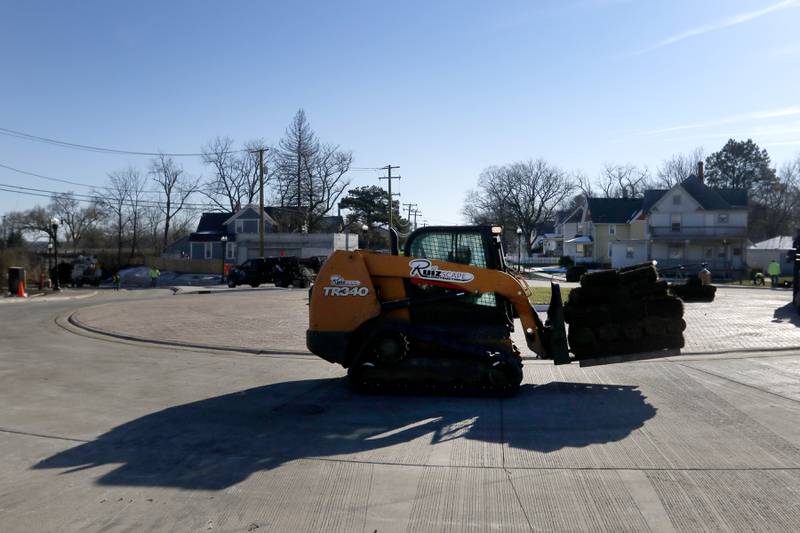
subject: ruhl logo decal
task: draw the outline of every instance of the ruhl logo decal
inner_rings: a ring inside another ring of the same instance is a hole
[[[330,277],[330,281],[331,285],[336,286],[348,286],[346,287],[360,286],[361,284],[360,280],[349,280],[342,278],[339,274],[335,274]]]
[[[415,259],[408,262],[411,269],[410,276],[416,278],[434,281],[441,281],[457,283],[466,283],[471,282],[474,278],[473,273],[465,272],[441,270],[438,266],[432,264],[430,260],[426,259]]]

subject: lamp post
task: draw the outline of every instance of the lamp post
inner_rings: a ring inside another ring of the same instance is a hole
[[[518,268],[518,272],[521,272],[521,240],[523,232],[523,231],[519,226],[516,230],[517,237],[518,253],[518,262],[517,264]]]
[[[227,235],[221,235],[220,239],[222,246],[222,258],[221,283],[225,283],[225,261],[227,249],[227,243],[228,239]]]
[[[47,245],[47,275],[48,279],[51,279],[52,284],[51,273],[52,269],[51,260],[52,262],[53,243],[51,239]]]
[[[55,272],[56,272],[53,289],[55,291],[61,291],[60,282],[60,271],[58,263],[58,245],[57,234],[60,223],[59,219],[53,217],[50,222],[52,233],[53,242],[54,258]]]
[[[369,228],[367,224],[363,224],[361,227],[362,232],[364,236],[365,244],[365,248],[369,250],[369,234],[368,232]]]

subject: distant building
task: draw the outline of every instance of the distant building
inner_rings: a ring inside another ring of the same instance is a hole
[[[202,214],[196,231],[191,234],[188,239],[190,259],[224,260],[227,262],[239,264],[250,258],[259,257],[260,253],[259,234],[259,206],[247,205],[235,213],[225,212],[214,212]],[[265,242],[264,257],[288,256],[307,257],[328,255],[335,249],[355,249],[358,245],[358,235],[343,234],[340,230],[321,233],[281,232],[279,224],[269,213],[284,215],[279,208],[265,208],[264,217],[264,228]],[[325,224],[325,229],[338,229],[336,221],[330,220]],[[223,235],[226,240],[223,244]]]
[[[747,248],[746,257],[746,261],[748,268],[755,269],[760,269],[764,272],[767,272],[767,267],[771,261],[776,260],[780,264],[782,275],[790,275],[793,271],[793,238],[790,236],[778,236],[752,245]]]

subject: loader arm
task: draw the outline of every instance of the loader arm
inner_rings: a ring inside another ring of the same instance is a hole
[[[495,293],[505,298],[511,303],[521,322],[527,345],[531,351],[544,358],[556,358],[557,362],[568,362],[566,343],[566,335],[563,336],[564,343],[563,352],[548,345],[552,339],[548,329],[538,316],[531,302],[532,292],[526,282],[506,272],[457,263],[412,257],[394,256],[359,251],[371,276],[378,278],[408,279],[412,283],[420,285],[431,285],[475,295],[487,293]],[[560,293],[557,285],[554,285],[550,305],[561,306]],[[567,361],[558,356],[566,357]]]

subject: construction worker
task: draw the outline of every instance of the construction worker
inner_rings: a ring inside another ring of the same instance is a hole
[[[160,272],[158,268],[154,266],[150,268],[149,274],[151,282],[151,287],[154,288],[157,286],[157,282],[159,277],[160,277]]]
[[[113,273],[112,280],[115,292],[120,290],[121,280],[118,272],[114,274]]]
[[[777,287],[779,283],[779,278],[781,271],[780,264],[774,259],[769,263],[767,271],[771,279],[772,285],[773,288]]]
[[[698,272],[698,277],[702,285],[709,285],[711,282],[711,274],[707,267],[707,263],[702,263],[702,269]]]

